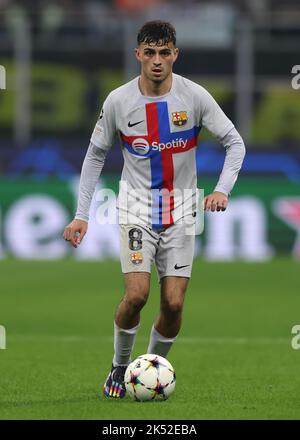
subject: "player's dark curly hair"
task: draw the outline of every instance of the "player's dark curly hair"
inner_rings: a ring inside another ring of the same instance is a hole
[[[139,46],[141,43],[150,44],[152,43],[157,44],[165,45],[171,41],[176,46],[176,31],[174,27],[171,23],[158,20],[150,21],[145,23],[139,31],[137,37],[137,42]]]

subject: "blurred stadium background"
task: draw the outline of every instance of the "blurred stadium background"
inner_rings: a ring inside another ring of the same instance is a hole
[[[62,238],[63,227],[72,219],[75,211],[81,165],[104,98],[114,88],[137,75],[140,71],[133,52],[137,30],[145,21],[158,18],[170,21],[175,25],[181,54],[173,70],[207,87],[245,139],[247,155],[227,212],[218,214],[207,213],[204,233],[197,237],[195,277],[190,289],[199,302],[198,313],[188,301],[183,335],[190,344],[198,336],[200,359],[187,347],[195,365],[213,377],[211,388],[187,390],[208,417],[298,416],[299,400],[291,398],[289,411],[283,378],[296,377],[289,340],[292,325],[297,324],[299,305],[299,282],[297,261],[300,257],[300,94],[295,77],[300,68],[300,5],[298,0],[165,1],[161,0],[51,0],[0,0],[0,64],[6,68],[6,90],[0,90],[0,255],[1,287],[0,323],[7,327],[8,339],[15,348],[6,351],[6,374],[1,376],[5,387],[2,417],[105,417],[93,407],[90,394],[99,384],[99,371],[95,371],[95,358],[101,369],[100,383],[106,377],[112,352],[112,316],[117,301],[115,294],[122,295],[118,235],[115,225],[98,225],[94,217],[99,202],[94,199],[88,235],[75,252]],[[201,131],[197,153],[198,187],[209,193],[215,185],[223,163],[224,151],[207,132]],[[115,145],[109,153],[99,185],[117,190],[123,161],[119,146]],[[166,413],[156,408],[154,417],[196,417],[182,393],[178,393],[179,411]],[[143,313],[149,328],[141,331],[144,345],[158,304],[153,304]],[[187,373],[183,360],[187,353],[179,343],[178,359],[171,357],[182,375]],[[208,393],[215,392],[215,382],[220,385],[218,397],[223,400],[222,411]],[[137,417],[123,406],[124,412],[112,416]],[[108,351],[104,360],[100,351],[101,337]],[[43,407],[46,394],[53,399],[49,408]],[[70,413],[60,412],[59,403],[66,403]],[[246,391],[234,388],[244,383],[248,383]],[[209,352],[210,341],[217,350]],[[86,264],[77,264],[76,260],[87,260]],[[144,409],[140,417],[150,417]],[[138,345],[136,355],[145,349]],[[81,368],[80,374],[69,362]],[[213,281],[217,274],[223,282]],[[279,392],[275,383],[282,383]],[[228,353],[226,342],[232,346]],[[218,260],[215,267],[209,263]]]
[[[248,152],[238,184],[234,190],[230,209],[221,219],[208,215],[204,235],[200,237],[197,253],[208,259],[224,259],[267,260],[277,255],[300,257],[300,207],[299,190],[300,168],[300,121],[299,90],[292,89],[292,67],[299,64],[300,8],[298,1],[289,0],[283,3],[276,0],[214,2],[185,0],[178,1],[96,0],[83,2],[74,0],[54,1],[26,1],[0,0],[0,64],[6,68],[7,89],[0,94],[1,208],[1,255],[27,259],[56,259],[69,255],[72,251],[61,239],[61,230],[73,215],[76,203],[77,180],[89,139],[104,98],[114,88],[138,74],[139,67],[133,55],[136,33],[143,22],[153,18],[167,19],[175,24],[178,34],[178,46],[183,50],[175,66],[175,71],[205,86],[212,93],[243,135]],[[224,152],[206,132],[200,135],[197,163],[199,178],[198,187],[205,188],[206,193],[212,189],[222,165]],[[118,246],[115,227],[100,228],[91,224],[89,236],[76,254],[77,258],[102,259],[109,255],[118,258]],[[116,146],[110,152],[103,174],[102,185],[116,187],[123,164],[120,149]],[[23,241],[16,239],[22,229]]]
[[[144,21],[158,17],[173,22],[177,29],[179,47],[183,50],[175,66],[175,71],[203,85],[212,93],[243,136],[247,147],[247,156],[228,211],[221,219],[207,214],[205,233],[199,239],[196,253],[208,259],[231,260],[238,258],[248,260],[267,260],[277,255],[300,257],[300,207],[299,190],[300,168],[300,119],[299,90],[292,88],[292,67],[299,64],[300,16],[299,2],[290,0],[283,2],[275,0],[211,2],[186,0],[176,1],[98,0],[30,1],[0,0],[0,64],[6,68],[7,89],[0,94],[1,208],[1,255],[27,259],[56,259],[69,255],[72,251],[61,239],[61,230],[73,215],[76,203],[77,180],[92,130],[104,98],[110,91],[138,74],[140,68],[133,55],[137,30]],[[207,133],[201,132],[197,157],[198,187],[210,191],[215,185],[225,153]],[[81,248],[76,251],[76,258],[101,259],[108,255],[118,258],[118,242],[114,226],[100,228],[91,222],[89,234]],[[101,181],[102,185],[117,188],[122,166],[121,149],[117,145],[110,152]],[[23,241],[18,240],[18,231],[22,231]]]

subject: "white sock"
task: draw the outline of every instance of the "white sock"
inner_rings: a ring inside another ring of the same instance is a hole
[[[148,354],[155,354],[159,355],[163,357],[166,357],[171,347],[177,336],[170,338],[165,337],[158,332],[153,325],[151,330],[150,339],[149,345],[147,351]]]
[[[137,332],[140,326],[140,323],[136,326],[130,329],[121,329],[114,321],[114,351],[113,364],[114,366],[127,365],[131,362],[131,357],[130,359],[131,354],[134,344]]]

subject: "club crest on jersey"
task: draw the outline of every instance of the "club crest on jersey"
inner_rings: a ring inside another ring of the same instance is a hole
[[[188,119],[187,116],[187,112],[185,111],[180,111],[178,112],[172,112],[172,121],[174,125],[178,126],[182,126],[186,124]]]
[[[143,254],[140,252],[135,252],[131,254],[131,262],[136,265],[138,265],[142,263],[143,259]]]

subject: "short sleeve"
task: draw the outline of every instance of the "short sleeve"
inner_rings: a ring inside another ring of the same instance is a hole
[[[90,139],[93,144],[102,149],[108,151],[111,147],[113,143],[116,133],[116,128],[115,113],[112,98],[110,93],[106,99],[104,103],[97,121],[94,130]]]
[[[209,130],[215,136],[220,139],[224,137],[234,126],[231,120],[227,117],[223,111],[211,95],[203,88],[201,88],[200,97],[201,119],[201,124]]]

